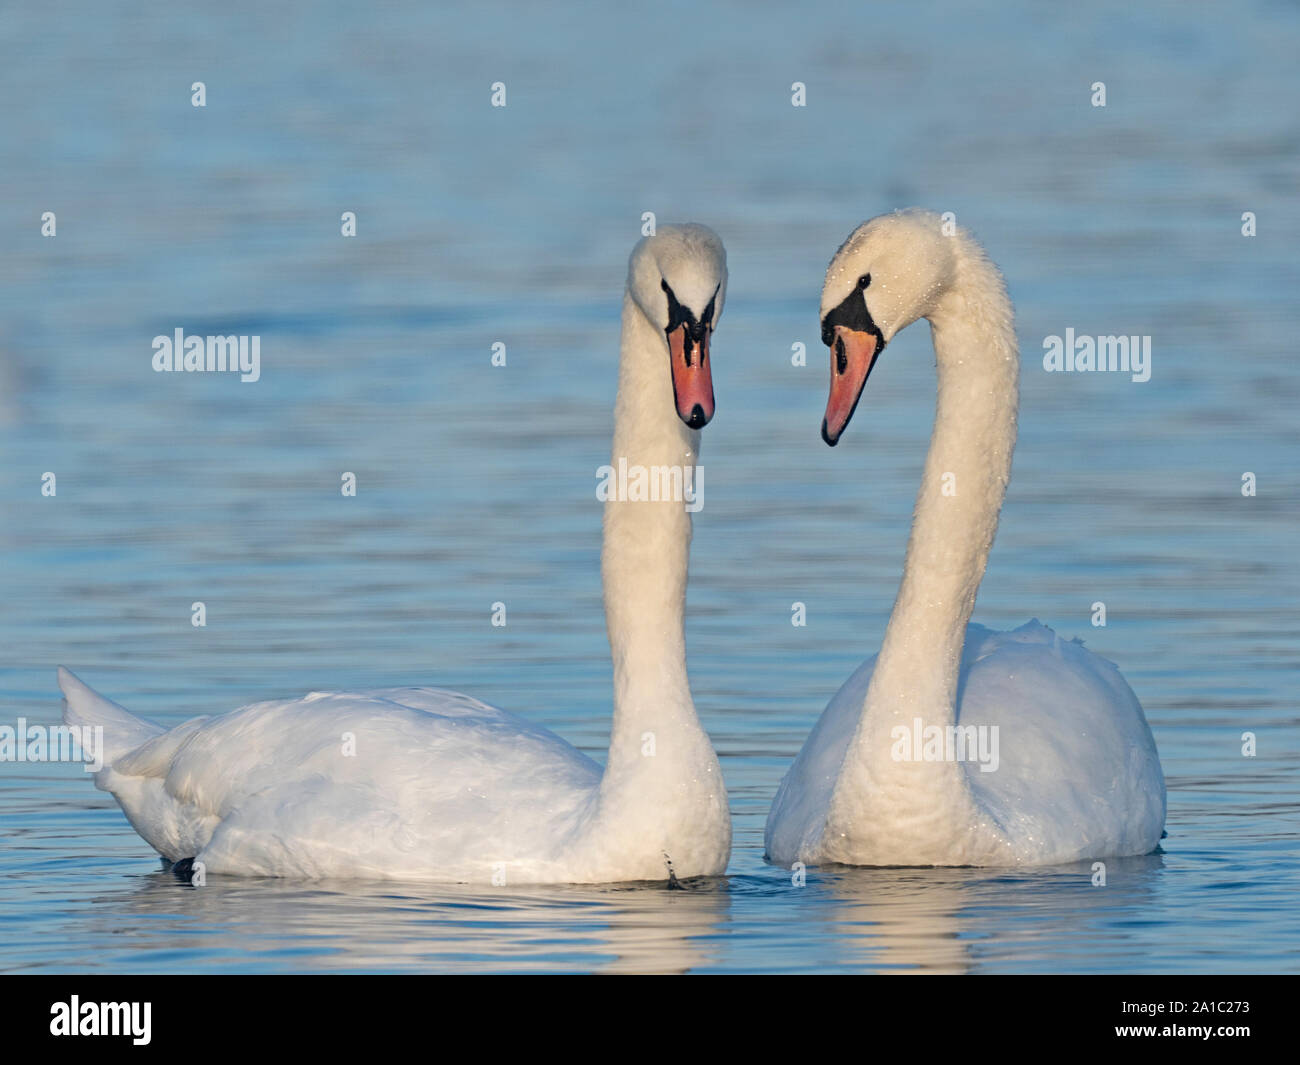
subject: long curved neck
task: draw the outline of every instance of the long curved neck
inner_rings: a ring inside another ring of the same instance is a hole
[[[955,723],[957,690],[966,627],[984,574],[1009,479],[1016,434],[1019,362],[1012,309],[1000,274],[977,246],[962,239],[955,282],[929,316],[937,362],[938,394],[935,423],[916,504],[903,577],[866,697],[850,761],[870,765],[873,784],[905,769],[891,756],[891,729],[900,725],[911,728],[915,718],[944,728]]]
[[[614,672],[614,711],[605,787],[673,760],[682,746],[690,746],[703,732],[698,722],[687,679],[683,622],[692,521],[683,498],[639,499],[636,482],[644,470],[647,491],[653,478],[663,487],[681,482],[684,489],[703,484],[696,469],[700,433],[687,427],[675,413],[665,336],[649,321],[629,295],[625,295],[622,323],[622,345],[611,464],[619,480],[625,468],[629,499],[612,494],[605,504],[602,570],[605,611]]]

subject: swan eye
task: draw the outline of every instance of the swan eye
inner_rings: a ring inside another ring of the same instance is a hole
[[[670,289],[665,279],[661,278],[661,289],[666,293],[670,291]]]
[[[884,340],[872,317],[867,301],[865,290],[871,279],[870,274],[863,274],[838,305],[827,312],[821,322],[822,343],[831,348],[834,344],[837,328],[842,327],[853,333],[868,333],[876,337],[877,351],[884,349]]]

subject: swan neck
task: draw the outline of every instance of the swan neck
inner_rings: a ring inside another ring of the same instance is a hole
[[[624,299],[621,358],[609,481],[611,490],[605,503],[602,560],[603,592],[614,679],[614,711],[607,777],[643,763],[647,744],[662,744],[665,732],[699,730],[686,672],[684,616],[692,522],[684,492],[703,485],[698,463],[699,435],[676,416],[666,339],[627,294]]]
[[[864,716],[887,728],[918,718],[941,727],[953,724],[965,632],[986,567],[1008,483],[1016,437],[1019,362],[1012,310],[1000,273],[975,245],[963,244],[954,283],[929,316],[937,364],[937,405],[932,437],[916,502],[903,576],[864,706]]]

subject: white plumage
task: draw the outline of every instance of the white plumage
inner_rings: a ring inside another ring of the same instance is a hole
[[[869,658],[830,702],[783,781],[769,813],[764,839],[771,861],[871,865],[996,865],[1041,864],[1151,852],[1161,839],[1167,796],[1156,747],[1138,700],[1113,664],[1035,622],[1002,634],[969,623],[1009,479],[1016,434],[1018,359],[1012,312],[1000,275],[973,239],[928,212],[908,211],[874,218],[853,233],[829,265],[822,301],[823,320],[856,323],[849,350],[873,353],[872,327],[883,344],[919,317],[930,321],[938,366],[938,409],[915,511],[903,577],[879,655]],[[998,743],[998,768],[986,772],[977,758],[922,757],[906,738],[932,728],[937,736],[959,728],[969,737],[981,728]],[[837,441],[858,396],[842,396],[828,407],[831,443]],[[837,366],[832,352],[832,396],[854,370],[846,359]],[[866,319],[854,305],[856,288],[866,305]],[[851,379],[860,390],[870,366]]]
[[[723,873],[730,850],[729,812],[718,760],[696,715],[686,676],[683,618],[691,519],[682,501],[642,502],[606,502],[602,570],[615,677],[614,719],[605,769],[551,732],[465,695],[432,688],[394,688],[358,693],[315,692],[300,699],[257,703],[217,717],[195,719],[168,730],[142,721],[60,668],[68,724],[103,727],[105,762],[95,784],[115,796],[136,831],[169,861],[194,857],[208,873],[296,877],[363,877],[503,884],[653,880]],[[694,463],[700,435],[678,416],[670,370],[666,285],[698,316],[713,295],[715,324],[725,295],[725,255],[716,234],[700,226],[662,226],[632,252],[624,310],[614,456],[636,464]]]
[[[888,798],[871,793],[857,795],[852,817],[878,825],[881,849],[891,860],[856,864],[1016,865],[1061,862],[1091,857],[1148,853],[1156,846],[1164,820],[1165,796],[1156,750],[1137,698],[1113,663],[1035,621],[1002,633],[974,624],[968,626],[960,676],[958,725],[997,727],[997,769],[985,773],[976,759],[952,765],[919,762],[913,786],[923,791],[937,783],[925,775],[960,770],[971,802],[961,810],[935,810],[955,819],[944,827],[944,854],[935,854],[925,819],[911,823],[903,810],[893,819]],[[870,657],[831,700],[779,788],[768,823],[767,849],[777,862],[812,857],[822,843],[821,835],[843,758],[859,721],[877,656]]]

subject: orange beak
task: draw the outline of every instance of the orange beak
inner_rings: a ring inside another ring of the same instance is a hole
[[[691,337],[684,323],[669,331],[668,336],[673,385],[677,411],[683,422],[693,429],[700,429],[710,421],[714,414],[715,404],[709,359],[710,327],[704,326],[698,339]]]
[[[870,332],[852,330],[844,326],[836,326],[830,347],[831,361],[831,374],[830,391],[821,435],[828,445],[835,446],[854,413],[869,374],[879,353],[876,336]]]

